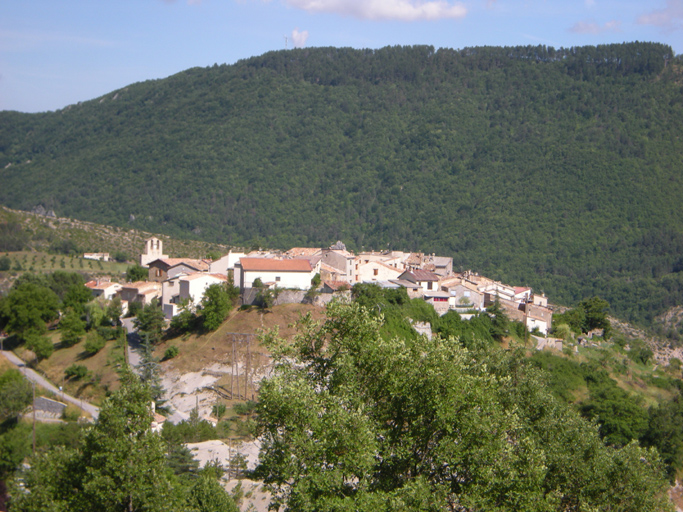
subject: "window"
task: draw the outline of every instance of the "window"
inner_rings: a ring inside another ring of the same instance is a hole
[[[376,276],[378,275],[378,269],[376,268],[374,269],[373,270],[373,275]]]
[[[427,283],[427,288],[428,290],[432,290],[432,286],[433,284],[431,281]]]
[[[280,276],[276,276],[275,279],[276,282],[280,282],[281,279]]]

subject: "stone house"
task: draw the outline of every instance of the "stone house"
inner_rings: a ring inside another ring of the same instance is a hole
[[[206,260],[201,260],[186,258],[164,258],[155,260],[149,263],[149,281],[162,282],[168,279],[184,274],[186,275],[198,272],[208,272],[211,263]]]

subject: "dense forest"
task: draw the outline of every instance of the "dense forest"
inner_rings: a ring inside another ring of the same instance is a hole
[[[679,207],[682,196],[683,79],[680,60],[668,46],[652,43],[558,49],[543,47],[437,49],[427,46],[358,50],[343,48],[316,48],[273,52],[229,65],[190,69],[166,79],[138,83],[93,100],[42,115],[0,111],[0,204],[28,211],[39,206],[63,216],[236,245],[259,245],[280,248],[326,245],[340,238],[352,249],[406,249],[453,256],[455,269],[472,269],[495,278],[545,291],[555,301],[569,305],[596,294],[608,299],[616,316],[645,325],[666,309],[683,301],[683,214]]]

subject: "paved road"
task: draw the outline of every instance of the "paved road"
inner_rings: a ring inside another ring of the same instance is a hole
[[[135,318],[121,318],[122,326],[126,329],[128,342],[127,353],[128,361],[129,365],[134,372],[138,373],[137,368],[141,360],[138,350],[140,346],[140,339],[133,324]]]
[[[126,329],[128,342],[127,353],[129,365],[133,372],[139,375],[138,365],[139,367],[141,360],[139,351],[140,347],[140,338],[136,331],[133,323],[136,318],[121,318],[123,327]],[[169,399],[165,404],[169,411],[168,421],[174,424],[177,424],[185,420],[189,419],[189,414],[176,410]],[[163,372],[163,368],[160,370]]]
[[[54,393],[58,398],[71,403],[88,413],[96,420],[99,414],[99,408],[89,403],[77,398],[68,395],[61,391],[54,385],[46,379],[30,368],[26,367],[25,362],[18,357],[13,353],[9,351],[0,351],[0,352],[8,361],[16,366],[19,370],[29,381],[33,382]]]

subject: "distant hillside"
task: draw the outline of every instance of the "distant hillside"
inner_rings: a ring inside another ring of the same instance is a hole
[[[164,244],[164,252],[173,257],[182,257],[203,258],[212,253],[222,254],[230,250],[227,246],[207,242],[191,240],[179,240],[163,235],[155,235],[133,229],[127,230],[120,228],[66,218],[54,218],[0,207],[0,236],[11,237],[15,230],[19,235],[13,242],[18,243],[26,251],[38,252],[67,253],[66,249],[72,248],[74,257],[84,252],[108,252],[112,256],[116,253],[123,253],[129,262],[137,261],[144,247],[144,241],[152,236],[160,237]],[[14,251],[18,248],[7,249],[6,239],[0,242],[0,252],[9,250]],[[8,226],[15,229],[1,229]],[[63,243],[69,241],[68,247]]]
[[[232,65],[190,69],[167,79],[134,84],[95,100],[43,115],[0,111],[0,203],[27,211],[39,205],[57,214],[118,226],[230,244],[259,244],[274,247],[325,245],[341,238],[353,249],[409,249],[454,256],[454,268],[470,268],[515,284],[530,285],[566,305],[595,294],[608,298],[615,316],[644,324],[683,299],[683,213],[679,206],[683,197],[683,95],[680,63],[669,47],[652,42],[555,50],[547,47],[440,49],[429,47],[393,47],[375,51],[325,48],[273,52]]]

